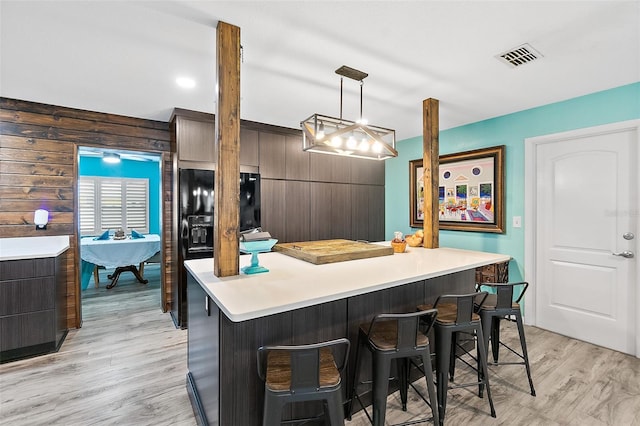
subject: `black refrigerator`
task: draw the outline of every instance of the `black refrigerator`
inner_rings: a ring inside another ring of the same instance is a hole
[[[181,328],[187,328],[187,285],[186,278],[187,274],[184,264],[185,260],[208,258],[213,258],[213,242],[214,228],[213,223],[214,201],[214,171],[198,169],[179,169],[178,218],[179,222],[178,251],[178,281],[172,285],[172,300],[170,313],[176,327]],[[239,177],[240,187],[240,232],[260,227],[260,174],[242,172]]]

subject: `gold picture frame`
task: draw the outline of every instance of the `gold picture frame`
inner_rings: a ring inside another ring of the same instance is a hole
[[[504,233],[504,201],[505,145],[439,156],[438,213],[439,229],[465,231],[499,233]],[[424,202],[423,159],[409,161],[410,173],[410,227],[421,228],[424,222],[423,208]]]

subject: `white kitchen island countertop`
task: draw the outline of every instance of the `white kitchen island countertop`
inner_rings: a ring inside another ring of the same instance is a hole
[[[269,268],[269,272],[250,275],[240,275],[220,278],[213,275],[213,258],[185,261],[185,266],[208,294],[231,321],[239,322],[359,295],[426,279],[433,278],[490,264],[509,261],[511,257],[507,255],[448,248],[428,249],[407,247],[406,253],[364,259],[317,265],[275,252],[259,254],[259,265]],[[240,268],[250,264],[251,255],[240,256]]]
[[[0,261],[40,258],[56,257],[69,248],[69,235],[63,235],[61,236],[25,237],[5,238],[0,238]]]

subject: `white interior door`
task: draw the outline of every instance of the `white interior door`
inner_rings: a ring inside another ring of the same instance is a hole
[[[640,355],[637,348],[638,325],[635,307],[638,303],[636,266],[638,241],[638,128],[631,126],[597,128],[534,139],[531,150],[536,163],[531,167],[534,191],[533,204],[529,209],[534,230],[533,250],[535,286],[535,325],[568,336],[627,353]]]

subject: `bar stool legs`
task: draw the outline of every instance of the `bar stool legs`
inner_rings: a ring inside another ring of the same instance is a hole
[[[531,375],[531,371],[529,361],[523,323],[521,313],[520,315],[519,311],[516,317],[517,327],[518,328],[521,347],[523,354],[524,361],[530,387],[530,392],[532,396],[536,396],[534,386]],[[495,360],[497,364],[497,356]]]
[[[528,287],[528,283],[524,282],[517,282],[515,283],[482,283],[477,285],[478,289],[485,286],[495,289],[497,293],[488,295],[482,303],[476,302],[476,310],[479,314],[483,325],[484,339],[487,352],[488,354],[488,342],[491,341],[493,360],[493,365],[516,364],[524,364],[526,371],[530,388],[530,393],[533,397],[536,395],[531,375],[531,371],[529,362],[522,316],[519,303]],[[520,344],[522,353],[519,353],[500,341],[500,324],[502,320],[511,321],[515,321],[518,329]],[[521,362],[499,362],[499,349],[501,345],[523,360]],[[519,287],[521,288],[521,292],[516,301],[513,301],[514,289]],[[515,320],[510,319],[513,316]]]
[[[436,380],[440,425],[444,424],[447,402],[448,389],[478,385],[478,394],[482,398],[485,386],[489,401],[491,417],[496,417],[496,413],[492,398],[488,375],[487,355],[480,316],[473,311],[475,297],[480,297],[482,302],[488,293],[484,292],[461,295],[447,295],[439,296],[433,305],[419,305],[418,310],[438,309],[438,314],[434,326],[436,345]],[[471,334],[475,341],[477,366],[468,365],[477,371],[478,382],[450,385],[455,373],[456,351],[458,346],[458,338],[461,333]],[[454,303],[441,303],[441,300],[450,300]]]
[[[509,313],[514,316],[518,331],[522,354],[518,353],[500,341],[500,322],[505,319],[500,315],[496,315],[494,310],[490,310],[480,309],[480,315],[482,320],[483,328],[485,335],[485,346],[488,354],[488,343],[491,341],[492,354],[493,358],[493,365],[518,364],[524,364],[526,371],[530,388],[530,395],[536,396],[534,385],[532,379],[522,317],[518,307],[518,310]],[[499,351],[500,345],[504,346],[524,361],[521,362],[499,362]]]
[[[436,324],[434,328],[435,332],[436,344],[437,348],[448,348],[448,350],[442,350],[438,349],[436,356],[436,383],[439,409],[440,425],[444,424],[447,400],[448,389],[453,388],[470,386],[468,385],[457,385],[449,386],[449,379],[453,380],[456,355],[456,336],[457,332],[450,330],[443,326]],[[477,337],[478,376],[479,396],[483,397],[483,388],[486,387],[486,391],[490,406],[490,412],[492,417],[496,417],[496,413],[492,398],[488,376],[488,368],[484,340],[481,328],[479,324],[476,329]]]
[[[283,406],[285,405],[283,401],[279,398],[273,394],[265,393],[264,407],[263,420],[263,426],[272,425],[280,425],[281,423]]]
[[[372,361],[374,378],[373,383],[373,424],[382,426],[385,422],[388,387],[388,380],[390,373],[391,364],[389,360],[379,356],[374,352]],[[403,409],[406,409],[406,389],[404,389],[405,393],[405,398],[402,400],[403,404]],[[399,364],[404,360],[398,360]],[[385,380],[381,378],[387,378]]]
[[[397,367],[402,408],[406,411],[409,380],[410,359],[419,357],[424,365],[426,386],[429,397],[429,402],[418,392],[422,399],[431,406],[432,418],[411,421],[403,424],[413,424],[433,420],[435,424],[440,424],[437,397],[431,365],[431,351],[427,335],[435,320],[437,311],[433,309],[428,311],[405,314],[380,314],[375,317],[370,324],[361,324],[359,332],[353,383],[346,415],[350,418],[353,400],[357,400],[364,410],[366,415],[374,426],[383,426],[385,423],[389,378],[391,370],[391,362],[395,360]],[[358,395],[359,375],[363,348],[368,348],[372,355],[372,398],[373,412],[371,417]]]
[[[284,407],[290,402],[272,393],[265,393],[265,398],[263,420],[263,426],[271,426],[280,425],[282,421],[282,414]],[[339,392],[325,393],[324,410],[325,414],[328,419],[328,424],[333,426],[336,425],[344,425],[344,412],[342,399]]]

